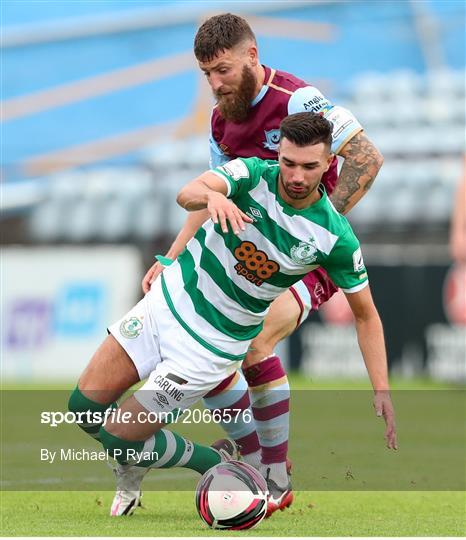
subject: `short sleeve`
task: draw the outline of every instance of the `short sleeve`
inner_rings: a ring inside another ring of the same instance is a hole
[[[236,158],[236,159],[229,161],[223,165],[212,169],[212,172],[221,178],[225,180],[227,187],[227,198],[233,198],[240,193],[244,193],[254,188],[258,183],[260,179],[260,170],[259,163],[261,161],[256,158],[249,158],[245,159],[241,158]]]
[[[222,165],[229,161],[229,157],[224,154],[214,139],[212,133],[209,138],[209,144],[210,156],[209,165],[211,169]]]
[[[339,287],[346,293],[355,293],[367,286],[368,282],[368,276],[359,242],[350,227],[343,236],[341,236],[330,253],[324,266],[332,280]]]
[[[332,136],[332,152],[337,154],[351,138],[363,129],[361,125],[352,113],[348,110],[340,106],[334,104],[329,100],[316,88],[312,86],[306,86],[296,90],[291,97],[288,103],[288,114],[293,114],[299,112],[313,112],[317,114],[321,114],[332,123],[333,127]]]

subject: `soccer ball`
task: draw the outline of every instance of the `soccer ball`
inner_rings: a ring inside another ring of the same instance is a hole
[[[237,461],[221,462],[207,471],[199,480],[196,490],[196,506],[201,519],[210,527],[214,529],[244,530],[256,527],[265,516],[267,511],[267,497],[268,493],[266,481],[256,469],[245,463]]]

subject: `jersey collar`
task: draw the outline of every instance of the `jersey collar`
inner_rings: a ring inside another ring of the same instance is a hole
[[[264,84],[261,89],[257,96],[252,100],[251,105],[253,107],[255,106],[263,99],[269,88],[268,84]],[[266,66],[263,65],[265,73],[265,77],[263,81],[268,82],[269,76],[270,78],[271,69]]]

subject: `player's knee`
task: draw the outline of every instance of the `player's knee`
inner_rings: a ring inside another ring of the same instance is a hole
[[[266,356],[272,353],[274,348],[277,343],[277,340],[269,340],[260,338],[259,340],[254,340],[251,345],[251,350],[257,352],[257,354],[262,354]]]
[[[248,351],[243,364],[243,367],[248,367],[254,364],[258,363],[265,358],[273,354],[273,351],[278,341],[273,340],[262,339],[262,333],[259,337],[253,340]]]

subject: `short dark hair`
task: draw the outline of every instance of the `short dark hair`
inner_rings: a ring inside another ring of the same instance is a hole
[[[220,53],[230,49],[247,39],[250,39],[256,42],[255,36],[247,21],[243,17],[229,13],[212,16],[201,25],[196,34],[194,42],[194,53],[198,61],[207,62],[211,60]]]
[[[330,148],[332,143],[332,135],[333,125],[321,115],[311,112],[299,112],[288,116],[283,119],[280,124],[280,141],[285,138],[298,146],[314,145],[322,142]]]

